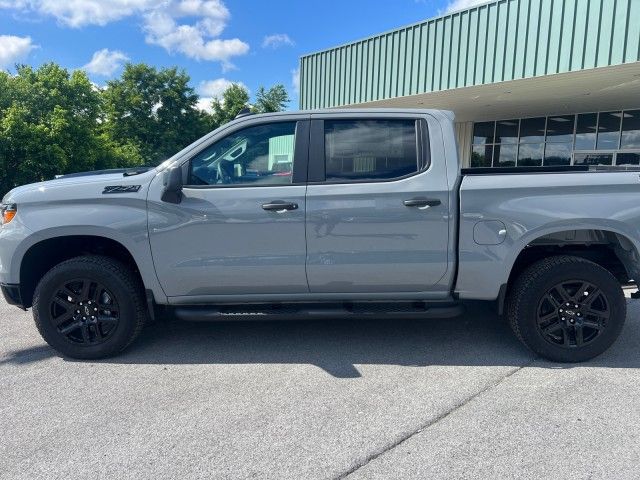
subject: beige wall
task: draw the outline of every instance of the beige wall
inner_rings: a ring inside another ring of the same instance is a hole
[[[469,167],[470,162],[470,158],[473,127],[473,122],[455,122],[456,139],[458,147],[458,154],[462,167],[465,168]]]

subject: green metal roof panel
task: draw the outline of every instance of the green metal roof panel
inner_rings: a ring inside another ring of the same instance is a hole
[[[456,88],[640,61],[640,0],[498,0],[324,51],[302,56],[300,68],[300,107],[313,109],[333,107]]]

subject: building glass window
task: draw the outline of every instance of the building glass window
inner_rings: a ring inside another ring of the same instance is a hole
[[[622,135],[620,148],[625,149],[636,148],[640,148],[640,110],[633,111],[625,111],[623,115],[622,124]]]
[[[640,165],[640,152],[619,152],[616,156],[616,165],[636,165],[634,166]]]
[[[592,150],[595,148],[598,116],[597,113],[590,113],[588,114],[578,114],[577,119],[575,141],[575,150]]]
[[[493,149],[495,126],[495,122],[479,122],[474,124],[473,137],[473,142],[470,165],[473,167],[491,167],[493,158]]]
[[[495,139],[495,143],[509,144],[513,144],[517,143],[518,139],[518,134],[519,120],[515,119],[516,120],[505,120],[496,122]]]
[[[518,157],[517,166],[542,166],[544,149],[545,129],[546,120],[545,117],[539,117],[537,118],[529,118],[521,119],[520,124]]]
[[[487,144],[485,145],[474,145],[472,150],[470,163],[471,167],[492,167],[493,148],[493,144]]]
[[[553,143],[547,142],[545,149],[544,162],[544,166],[564,166],[571,164],[572,143]]]
[[[564,143],[573,144],[573,136],[575,124],[575,115],[566,115],[562,116],[547,117],[546,139],[547,143]]]
[[[530,144],[525,143],[519,145],[518,157],[517,166],[542,166],[544,150],[544,143],[540,143]]]
[[[619,148],[620,136],[620,129],[622,113],[620,112],[602,112],[599,114],[597,142],[596,149],[601,150],[611,150]]]
[[[530,118],[522,119],[520,123],[520,128],[519,143],[542,143],[545,139],[545,129],[546,121],[545,117],[541,117],[537,118]]]
[[[574,165],[612,165],[613,161],[613,153],[574,153]]]
[[[496,144],[494,148],[494,161],[493,166],[500,167],[511,167],[516,166],[517,152],[517,145],[503,144]]]
[[[473,145],[484,144],[494,144],[494,138],[495,122],[479,122],[474,124],[473,139]]]
[[[542,166],[591,165],[616,165],[627,166],[640,165],[640,110],[629,110],[618,112],[601,112],[516,119],[491,122],[481,122],[474,124],[474,131],[470,165],[473,167]]]

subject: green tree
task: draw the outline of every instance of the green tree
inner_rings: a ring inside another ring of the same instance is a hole
[[[78,70],[71,73],[57,65],[49,63],[36,69],[26,66],[18,66],[15,76],[0,71],[0,194],[4,194],[14,186],[53,178],[57,174],[138,164],[141,160],[135,149],[125,148],[99,135],[101,108],[101,95],[97,88],[92,85],[84,72]]]
[[[56,174],[158,163],[199,138],[210,130],[234,119],[241,110],[249,106],[250,94],[241,84],[233,84],[212,102],[212,115],[197,109],[198,97],[189,85],[190,77],[183,71],[173,68],[159,70],[144,64],[126,65],[121,78],[110,81],[103,90],[92,84],[84,72],[78,70],[70,72],[52,62],[35,69],[27,66],[17,66],[15,76],[0,71],[0,197],[14,186],[53,178]],[[252,111],[260,113],[278,111],[285,108],[290,99],[283,85],[275,85],[267,90],[262,87],[258,90]]]
[[[212,112],[213,126],[217,127],[229,122],[235,118],[242,109],[248,107],[249,99],[249,94],[246,88],[239,84],[234,83],[225,89],[220,99],[217,97],[212,100]]]
[[[290,101],[288,94],[285,88],[282,84],[277,84],[266,90],[261,86],[258,90],[255,103],[253,109],[256,113],[263,113],[283,111]]]
[[[256,95],[256,103],[252,106],[249,105],[250,98],[248,90],[240,84],[235,83],[226,88],[220,97],[214,98],[212,102],[212,125],[214,128],[229,122],[236,118],[239,112],[245,108],[250,108],[252,112],[257,113],[277,112],[285,109],[290,100],[287,92],[284,86],[280,84],[275,85],[267,90],[263,87],[260,87]]]
[[[104,131],[113,141],[139,151],[146,164],[157,164],[175,153],[202,136],[213,126],[209,115],[197,109],[198,98],[193,88],[188,85],[190,78],[184,71],[172,68],[158,70],[145,64],[127,64],[121,78],[109,82],[103,93],[105,105]]]

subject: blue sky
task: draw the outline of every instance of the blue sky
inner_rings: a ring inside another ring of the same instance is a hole
[[[297,108],[298,97],[295,88],[295,73],[301,55],[333,46],[435,16],[442,12],[467,7],[483,0],[337,0],[309,1],[269,0],[0,0],[0,68],[12,70],[15,61],[36,66],[48,61],[54,61],[70,69],[84,68],[95,83],[102,84],[120,73],[123,62],[144,62],[158,67],[175,66],[185,69],[192,79],[192,85],[205,100],[217,94],[231,82],[242,82],[253,93],[261,85],[285,84],[292,98],[291,108]]]

